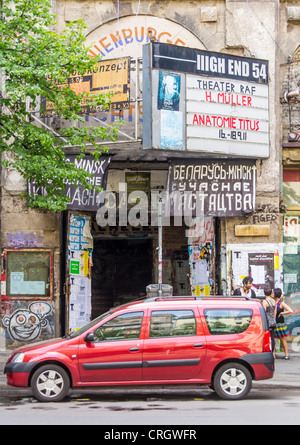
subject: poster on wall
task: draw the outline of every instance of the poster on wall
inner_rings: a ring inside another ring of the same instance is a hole
[[[251,276],[253,279],[253,287],[257,297],[264,297],[264,290],[265,286],[269,286],[273,289],[276,287],[282,287],[280,274],[279,253],[275,247],[273,251],[269,250],[264,252],[258,250],[254,252],[254,245],[247,250],[236,249],[231,251],[231,267],[232,285],[237,288],[242,286],[242,280],[247,276]]]
[[[190,280],[191,292],[193,296],[209,296],[211,291],[210,286],[212,277],[211,274],[211,267],[212,251],[214,239],[214,225],[213,218],[207,217],[199,219],[195,218],[195,225],[187,231],[188,241],[188,246],[190,270]]]
[[[91,313],[91,273],[92,259],[93,239],[90,230],[91,220],[89,216],[77,214],[71,214],[69,223],[68,244],[69,284],[70,282],[69,305],[69,330],[72,331],[79,329],[90,321]]]
[[[181,80],[179,74],[160,71],[159,74],[158,100],[157,106],[158,110],[168,110],[179,111]]]
[[[254,290],[258,290],[260,295],[265,286],[269,286],[274,289],[275,280],[274,279],[274,270],[275,266],[274,261],[274,253],[248,253],[250,275],[253,279],[253,284]]]

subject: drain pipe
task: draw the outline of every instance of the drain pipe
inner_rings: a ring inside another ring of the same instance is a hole
[[[162,269],[163,271],[162,264],[162,201],[163,200],[159,199],[158,206],[158,297],[162,297]]]

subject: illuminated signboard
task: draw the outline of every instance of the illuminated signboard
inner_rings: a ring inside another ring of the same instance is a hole
[[[268,84],[268,65],[267,61],[164,44],[154,43],[146,46],[143,53],[144,75],[144,106],[149,112],[144,114],[144,148],[155,148],[222,155],[262,158],[269,158],[269,107]]]

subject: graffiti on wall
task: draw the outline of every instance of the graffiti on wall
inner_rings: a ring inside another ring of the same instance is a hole
[[[22,232],[19,232],[15,233],[8,233],[7,235],[7,239],[8,241],[7,246],[14,248],[31,247],[40,247],[42,242],[42,235],[38,236],[34,233],[28,233],[26,234]]]
[[[278,225],[280,221],[280,214],[278,206],[277,206],[270,204],[265,204],[258,206],[258,207],[255,212],[252,216],[252,224],[263,223],[276,224]]]
[[[3,316],[2,321],[3,326],[6,331],[6,337],[12,340],[20,342],[28,342],[40,340],[42,336],[47,338],[54,335],[54,324],[52,315],[54,311],[53,307],[51,304],[44,302],[34,302],[25,307],[23,306],[16,309],[11,313]]]

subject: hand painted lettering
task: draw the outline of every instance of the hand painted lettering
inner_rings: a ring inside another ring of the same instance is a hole
[[[259,131],[259,121],[255,120],[235,118],[233,117],[227,117],[211,115],[206,115],[194,114],[193,119],[193,125],[206,126],[211,126],[221,128],[231,128],[235,129],[244,130]]]

